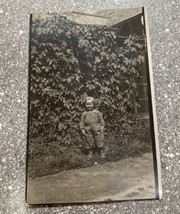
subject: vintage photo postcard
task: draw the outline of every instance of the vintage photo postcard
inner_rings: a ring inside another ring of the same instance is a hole
[[[151,199],[162,199],[162,194],[159,150],[155,106],[149,35],[147,23],[147,13],[145,8],[124,9],[74,12],[59,14],[32,14],[30,24],[29,86],[27,163],[26,190],[26,205],[64,204]]]

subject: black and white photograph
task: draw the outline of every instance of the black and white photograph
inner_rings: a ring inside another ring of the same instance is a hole
[[[71,12],[59,14],[32,13],[30,19],[29,73],[28,114],[27,170],[26,177],[26,204],[31,205],[62,204],[102,202],[132,200],[161,199],[162,197],[158,141],[153,83],[151,64],[147,13],[146,8],[123,9]]]

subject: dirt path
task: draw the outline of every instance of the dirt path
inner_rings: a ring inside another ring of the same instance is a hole
[[[141,157],[135,158],[131,158],[115,162],[108,162],[104,164],[100,165],[93,166],[88,168],[72,170],[62,172],[52,175],[45,176],[40,178],[33,179],[28,181],[28,203],[31,204],[58,203],[69,203],[97,201],[120,200],[139,199],[143,199],[155,198],[155,191],[154,176],[152,154],[148,153]]]

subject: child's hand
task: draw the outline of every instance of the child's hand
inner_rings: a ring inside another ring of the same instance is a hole
[[[82,131],[83,135],[85,135],[85,130],[83,128]]]
[[[103,134],[104,130],[104,126],[101,126],[101,131]]]

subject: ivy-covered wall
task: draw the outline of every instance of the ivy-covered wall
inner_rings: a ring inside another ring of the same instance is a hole
[[[144,62],[145,46],[143,39],[139,39],[139,35],[134,34],[129,34],[127,38],[122,40],[117,27],[113,27],[90,25],[81,25],[67,19],[67,17],[54,14],[46,18],[39,17],[33,21],[31,26],[30,63],[29,80],[30,78],[29,103],[29,162],[37,161],[39,154],[46,156],[49,154],[54,155],[57,150],[63,154],[66,160],[68,150],[74,147],[74,151],[79,151],[78,149],[83,147],[83,140],[80,133],[79,127],[80,117],[84,109],[84,101],[87,96],[93,96],[96,100],[96,107],[102,112],[106,123],[105,130],[106,141],[110,135],[122,139],[122,135],[132,134],[132,128],[136,123],[136,118],[135,109],[138,105],[136,100],[137,84],[137,78],[139,74],[138,66]]]

